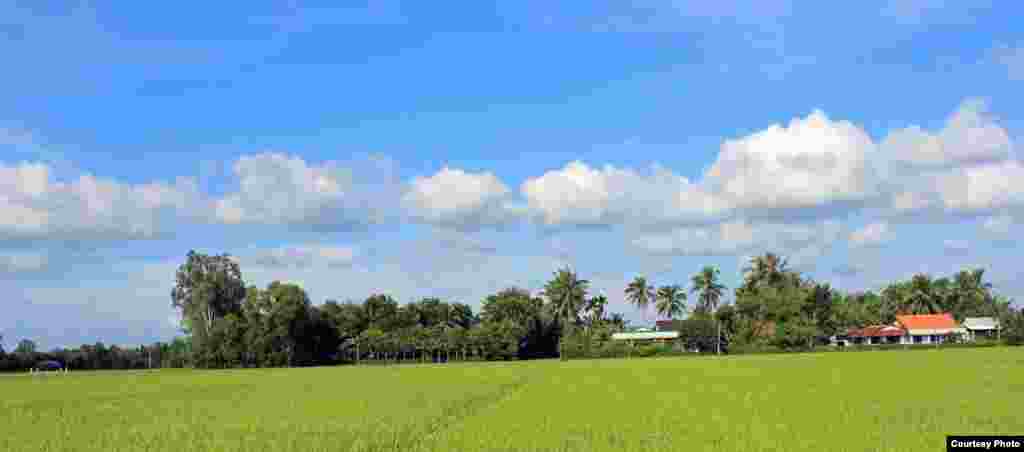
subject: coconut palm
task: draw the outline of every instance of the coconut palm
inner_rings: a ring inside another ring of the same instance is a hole
[[[743,285],[749,289],[763,283],[773,285],[781,282],[789,270],[786,259],[773,253],[769,252],[761,256],[755,256],[750,259],[750,265],[743,269],[745,280]]]
[[[590,313],[590,323],[595,324],[604,319],[605,307],[607,306],[608,300],[604,295],[599,295],[589,299],[585,310]]]
[[[656,295],[656,308],[659,314],[669,319],[674,319],[678,316],[684,313],[686,308],[685,303],[688,294],[679,285],[671,285],[659,288]]]
[[[629,283],[625,291],[626,300],[638,308],[646,317],[646,310],[650,303],[654,302],[656,297],[654,287],[648,284],[646,278],[639,276]]]
[[[930,276],[925,274],[915,274],[911,280],[903,304],[904,311],[917,314],[928,314],[938,312],[940,309],[938,301],[938,297],[932,280]]]
[[[979,311],[991,314],[994,300],[991,294],[992,284],[983,281],[984,269],[978,269],[972,270],[964,270],[957,273],[954,278],[952,291],[954,294],[956,313],[961,314],[974,311]]]
[[[719,270],[712,266],[706,266],[697,274],[693,276],[691,292],[698,294],[698,300],[696,310],[703,313],[712,313],[716,311],[726,287],[718,281],[719,275]]]
[[[558,318],[565,320],[564,326],[562,348],[564,348],[564,340],[571,327],[575,322],[586,298],[586,294],[590,281],[579,279],[572,270],[567,267],[556,272],[554,278],[545,285],[544,294],[550,302]],[[560,349],[560,356],[564,359],[564,353]]]

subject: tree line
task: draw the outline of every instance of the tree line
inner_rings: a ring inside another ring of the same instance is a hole
[[[12,354],[0,350],[0,370],[25,370],[41,360],[56,360],[73,369],[138,369],[164,367],[227,368],[329,365],[343,363],[383,363],[531,359],[590,355],[580,350],[621,347],[610,335],[628,328],[622,314],[607,312],[608,297],[590,294],[590,283],[568,268],[558,270],[538,293],[511,286],[483,299],[478,314],[467,304],[432,298],[401,304],[388,294],[375,294],[360,302],[328,300],[322,304],[313,304],[304,290],[295,284],[273,282],[265,288],[245,285],[239,263],[230,256],[189,252],[176,272],[171,305],[181,312],[183,338],[134,348],[106,347],[102,343],[40,353],[31,340],[22,340]],[[704,267],[691,278],[688,289],[674,282],[658,286],[639,275],[624,288],[623,297],[646,317],[651,309],[661,319],[674,319],[673,328],[681,333],[676,346],[690,351],[734,353],[767,348],[808,350],[827,343],[830,336],[853,328],[894,322],[896,314],[950,312],[957,320],[978,315],[1000,319],[1005,342],[1021,344],[1024,333],[1024,314],[1005,297],[995,294],[981,269],[963,270],[949,277],[934,278],[924,274],[890,284],[879,292],[844,293],[798,273],[779,255],[769,253],[751,258],[730,304],[725,302],[728,291],[715,267]]]

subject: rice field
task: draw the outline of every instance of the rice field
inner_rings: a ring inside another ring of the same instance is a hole
[[[65,376],[0,378],[0,451],[479,451],[542,450],[591,451],[633,450],[816,451],[942,451],[946,434],[1023,434],[1024,426],[1024,348],[995,348],[910,351],[579,361],[557,361],[219,371],[164,370],[148,372],[73,373]]]

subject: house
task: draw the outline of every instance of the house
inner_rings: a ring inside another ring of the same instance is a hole
[[[673,320],[657,320],[655,323],[655,331],[664,332],[673,331],[674,329]]]
[[[840,346],[851,345],[914,344],[937,344],[949,341],[951,336],[957,334],[963,334],[967,331],[959,325],[949,313],[921,315],[897,315],[896,321],[891,325],[872,325],[861,328],[849,330],[845,335],[832,336],[832,344]]]
[[[860,345],[900,344],[903,336],[907,333],[904,329],[894,325],[871,325],[866,327],[857,329],[850,330],[844,337],[840,336],[834,341],[839,345],[847,345],[851,344]]]
[[[997,336],[1000,328],[998,320],[991,317],[969,317],[964,319],[963,326],[967,340],[973,341],[979,338],[990,338]]]
[[[675,340],[679,338],[679,332],[673,331],[654,332],[648,331],[642,332],[632,332],[616,333],[612,334],[612,340],[626,340],[632,342],[663,342]]]
[[[897,315],[894,326],[902,327],[905,331],[900,343],[907,344],[930,344],[947,342],[952,335],[965,333],[964,329],[960,327],[950,313],[941,313],[939,314],[915,315]]]

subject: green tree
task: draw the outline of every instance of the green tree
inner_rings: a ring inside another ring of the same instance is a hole
[[[579,313],[586,299],[589,281],[581,279],[572,271],[568,267],[555,272],[554,278],[545,285],[544,294],[551,304],[557,317],[564,320],[563,347],[559,352],[563,359],[567,358],[564,354],[564,342],[566,337],[570,332],[573,324],[577,321]]]
[[[685,302],[688,294],[679,285],[670,285],[659,288],[656,295],[656,309],[659,314],[669,319],[674,319],[684,313],[686,309]]]
[[[635,306],[642,314],[646,314],[646,311],[649,305],[654,302],[656,296],[654,287],[648,284],[647,279],[641,276],[637,276],[627,286],[624,292],[627,301]]]
[[[743,269],[744,277],[744,283],[741,289],[747,291],[753,290],[762,285],[777,286],[783,282],[791,272],[789,272],[787,260],[779,255],[770,252],[763,255],[754,257],[750,259],[750,265]]]
[[[938,292],[933,284],[932,278],[926,274],[916,274],[912,278],[902,301],[902,312],[914,314],[928,314],[940,312],[940,297]]]
[[[195,345],[196,351],[205,353],[205,348],[216,349],[218,344],[206,342],[216,320],[230,313],[240,312],[242,302],[247,294],[238,263],[227,254],[211,256],[191,251],[186,255],[186,262],[177,269],[174,287],[171,292],[172,306],[181,311],[184,329],[196,337]]]
[[[698,302],[695,311],[705,314],[715,313],[726,288],[724,285],[719,282],[719,270],[712,266],[705,266],[700,272],[692,277],[692,287],[691,292],[698,293]]]
[[[585,311],[589,313],[589,324],[594,325],[604,320],[605,316],[605,310],[608,303],[607,297],[603,295],[597,295],[597,296],[589,298],[586,304]]]

